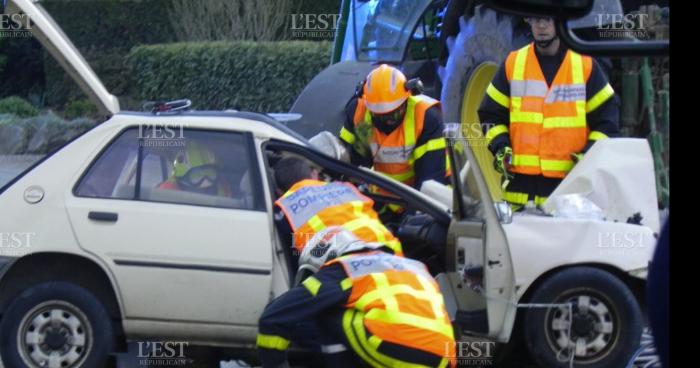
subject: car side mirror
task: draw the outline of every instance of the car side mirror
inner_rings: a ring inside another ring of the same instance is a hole
[[[494,203],[496,210],[497,216],[501,224],[510,224],[512,221],[513,213],[510,204],[504,201]]]

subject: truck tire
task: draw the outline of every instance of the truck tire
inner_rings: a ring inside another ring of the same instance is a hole
[[[6,310],[0,323],[0,355],[6,368],[28,367],[32,368],[49,367],[65,368],[82,367],[104,367],[114,346],[114,333],[112,322],[104,305],[88,290],[69,282],[46,282],[30,287],[13,300]]]
[[[524,336],[529,353],[540,367],[569,367],[571,353],[574,352],[574,366],[590,368],[625,367],[639,346],[643,328],[642,314],[636,299],[628,287],[618,278],[612,274],[600,269],[589,267],[575,267],[558,272],[543,282],[533,294],[530,303],[545,304],[571,304],[573,318],[569,317],[569,307],[533,308],[526,310],[524,321]]]
[[[529,40],[523,29],[519,24],[519,18],[509,15],[499,13],[482,5],[475,7],[473,16],[469,17],[462,16],[459,20],[459,33],[455,36],[448,37],[446,41],[449,54],[445,66],[439,68],[439,73],[442,83],[441,100],[445,122],[459,122],[460,118],[465,89],[474,72],[481,64],[488,63],[493,64],[497,67],[504,61],[509,52],[525,45]]]
[[[461,123],[464,136],[470,139],[472,150],[483,172],[493,199],[497,201],[501,199],[500,176],[493,168],[493,156],[488,150],[484,142],[477,111],[487,88],[500,65],[511,51],[523,46],[529,42],[528,29],[524,28],[518,17],[499,13],[482,5],[475,7],[473,17],[462,16],[459,20],[459,33],[455,36],[447,37],[446,44],[449,53],[445,67],[440,66],[438,72],[442,82],[441,100],[444,122],[449,123]]]

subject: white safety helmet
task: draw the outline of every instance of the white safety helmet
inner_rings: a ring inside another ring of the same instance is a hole
[[[377,249],[382,247],[383,245],[379,243],[370,243],[359,240],[353,233],[339,226],[332,226],[318,232],[305,245],[299,259],[299,267],[295,279],[295,284],[298,284],[309,276],[315,273],[327,262],[347,253],[363,250]]]

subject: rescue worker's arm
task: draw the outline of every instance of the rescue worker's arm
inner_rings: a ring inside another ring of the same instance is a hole
[[[600,64],[594,59],[591,73],[586,88],[587,101],[586,105],[587,121],[590,131],[587,144],[583,151],[586,152],[596,140],[619,136],[619,101],[608,81]]]
[[[429,180],[434,180],[440,183],[446,183],[446,142],[443,133],[444,126],[440,107],[436,105],[428,109],[425,114],[423,131],[420,137],[417,137],[415,149],[413,155],[415,160],[414,165],[414,169],[416,177],[415,188],[420,190],[422,183]]]
[[[510,85],[507,79],[505,69],[505,62],[498,70],[488,88],[478,111],[479,118],[481,123],[482,130],[487,141],[489,150],[494,154],[502,148],[511,146],[509,131],[510,115]]]
[[[351,292],[349,279],[346,281],[346,274],[340,263],[323,268],[314,275],[306,279],[302,284],[291,289],[271,302],[265,309],[259,321],[259,332],[257,338],[257,346],[263,367],[284,367],[287,360],[286,353],[298,322],[311,320],[329,308],[336,307],[342,307],[349,297]]]
[[[353,120],[358,101],[358,97],[353,97],[346,106],[344,112],[344,124],[339,135],[340,139],[343,143],[350,154],[350,159],[352,164],[358,166],[372,167],[373,161],[369,152],[360,152],[356,149],[357,139]]]

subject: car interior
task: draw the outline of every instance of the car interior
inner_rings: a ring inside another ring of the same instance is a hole
[[[140,150],[133,132],[127,131],[107,149],[91,167],[80,183],[76,193],[80,196],[104,198],[133,199],[148,201],[208,206],[241,209],[257,209],[263,204],[260,197],[255,192],[251,177],[248,173],[250,166],[249,155],[244,144],[232,144],[226,139],[196,139],[196,137],[182,141],[183,145],[144,147]],[[198,141],[207,150],[216,164],[206,165],[206,171],[198,167],[190,167],[181,178],[174,180],[175,161],[182,155],[188,145]],[[186,180],[201,179],[203,176],[211,179],[218,188],[202,190],[194,184],[188,187]],[[141,182],[136,194],[136,181]],[[225,157],[235,157],[239,159],[222,159]],[[142,158],[138,161],[139,153]],[[166,185],[169,181],[173,185]]]

